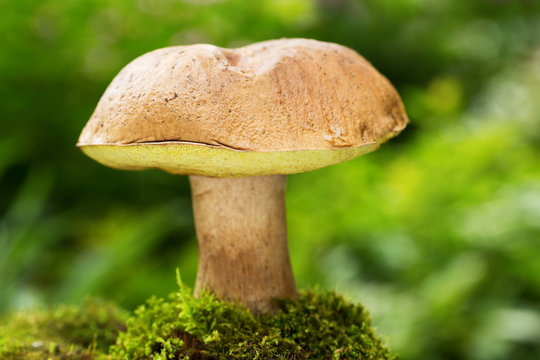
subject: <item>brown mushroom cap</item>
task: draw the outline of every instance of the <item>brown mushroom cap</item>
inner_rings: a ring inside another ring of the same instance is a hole
[[[106,165],[119,168],[134,169],[157,167],[173,173],[215,176],[248,176],[307,171],[344,161],[376,149],[380,144],[398,133],[406,126],[407,117],[398,94],[389,81],[353,50],[336,44],[304,39],[284,39],[263,42],[232,50],[209,45],[177,46],[156,50],[141,56],[122,69],[109,86],[79,138],[78,144],[86,154]]]

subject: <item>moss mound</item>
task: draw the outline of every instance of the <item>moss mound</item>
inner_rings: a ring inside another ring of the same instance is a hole
[[[157,360],[178,359],[394,359],[370,326],[370,321],[367,313],[362,306],[349,303],[340,296],[332,292],[324,293],[312,291],[302,293],[298,301],[278,301],[279,312],[275,315],[254,315],[240,306],[218,300],[208,293],[195,300],[190,289],[181,285],[178,292],[170,295],[168,299],[152,298],[136,310],[134,316],[128,319],[124,328],[125,313],[110,304],[96,301],[87,302],[79,309],[64,307],[54,311],[11,316],[6,324],[0,327],[0,358],[5,359],[152,359]]]
[[[95,299],[88,299],[79,307],[65,305],[53,310],[40,310],[25,311],[0,318],[0,359],[4,360],[27,359],[52,360],[69,359],[73,360],[84,359],[98,359],[104,357],[111,345],[115,343],[120,331],[124,331],[128,313],[109,302]]]

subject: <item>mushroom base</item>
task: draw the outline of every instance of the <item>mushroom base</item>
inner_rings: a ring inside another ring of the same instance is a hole
[[[296,298],[297,294],[288,251],[284,193],[286,181],[286,175],[273,175],[269,176],[234,178],[215,178],[190,175],[195,221],[199,247],[199,261],[195,292],[196,297],[204,288],[220,298],[238,302],[255,312],[272,312],[275,308],[272,302],[272,298]]]

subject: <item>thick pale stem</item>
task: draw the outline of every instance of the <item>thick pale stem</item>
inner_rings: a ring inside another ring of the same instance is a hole
[[[214,178],[198,176],[190,176],[196,229],[199,247],[199,258],[198,271],[194,295],[205,289],[224,299],[236,301],[256,312],[269,312],[273,311],[272,298],[295,298],[297,294],[289,257],[286,226],[284,192],[286,180],[285,174],[268,176],[237,178]]]

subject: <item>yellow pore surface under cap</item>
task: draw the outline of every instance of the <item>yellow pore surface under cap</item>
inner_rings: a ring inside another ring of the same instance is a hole
[[[287,174],[305,172],[340,163],[373,151],[379,147],[379,143],[370,143],[359,146],[333,149],[278,151],[259,152],[255,151],[242,151],[195,144],[170,142],[172,143],[151,143],[132,145],[85,145],[80,147],[85,154],[104,165],[119,169],[134,170],[157,168],[174,174],[197,175],[216,177],[233,177],[258,176],[276,174]]]

